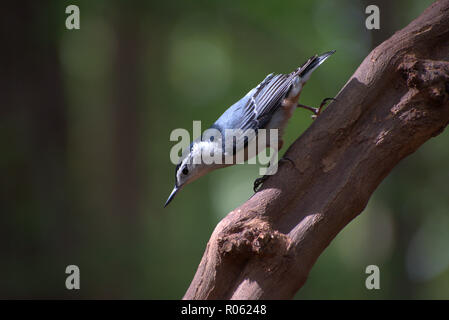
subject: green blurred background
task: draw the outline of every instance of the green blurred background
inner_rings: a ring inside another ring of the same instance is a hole
[[[258,167],[253,165],[236,166],[211,173],[184,189],[166,209],[162,207],[173,186],[175,166],[169,161],[170,132],[177,127],[192,130],[192,120],[202,120],[204,130],[228,107],[254,87],[270,72],[287,73],[303,63],[311,55],[334,49],[338,52],[315,72],[301,97],[302,104],[316,105],[325,97],[335,96],[371,49],[419,15],[432,1],[417,0],[383,1],[59,1],[17,1],[1,5],[0,108],[0,298],[122,298],[177,299],[183,296],[199,263],[210,235],[220,219],[251,196],[253,180],[258,177]],[[299,299],[449,298],[449,199],[448,192],[449,134],[447,130],[396,167],[375,192],[365,211],[341,232],[317,261],[305,285],[295,297]],[[290,122],[285,139],[285,147],[290,144],[311,124],[310,113],[299,109]],[[365,8],[369,3],[380,6],[381,30],[369,31],[365,29]],[[70,291],[65,288],[65,267],[70,264],[79,265],[81,272],[81,289]],[[365,267],[371,264],[379,265],[381,274],[381,290],[365,289]],[[65,9],[68,4],[78,4],[81,14],[81,30],[67,30]]]

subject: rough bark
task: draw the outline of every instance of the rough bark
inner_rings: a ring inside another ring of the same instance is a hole
[[[277,174],[267,180],[261,190],[241,206],[230,213],[217,225],[209,241],[195,276],[183,299],[280,299],[291,298],[304,283],[313,264],[337,233],[364,209],[371,195],[380,183],[400,160],[414,152],[426,141],[442,132],[449,120],[449,0],[436,1],[416,19],[372,51],[338,94],[337,98],[300,138],[296,140],[287,151],[286,156],[294,161],[295,166],[286,161],[281,164]]]

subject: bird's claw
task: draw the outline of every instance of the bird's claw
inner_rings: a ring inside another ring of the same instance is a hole
[[[316,110],[315,114],[310,117],[314,120],[321,114],[321,113],[323,109],[326,105],[328,103],[331,101],[338,101],[334,98],[324,98],[321,103],[319,107],[314,110]]]
[[[317,108],[307,106],[300,104],[297,106],[308,110],[312,112],[311,118],[315,120],[321,113],[323,109],[329,101],[338,101],[334,98],[327,98],[323,99],[319,107]]]
[[[269,176],[270,175],[265,175],[261,177],[256,179],[254,182],[253,189],[255,193],[260,189],[259,187],[266,181]],[[293,167],[297,167],[296,166],[293,160],[287,157],[284,157],[279,160],[279,162],[280,162],[288,161]]]
[[[256,193],[258,191],[260,186],[267,180],[268,176],[269,175],[265,175],[261,177],[259,178],[258,178],[254,181],[253,190]]]

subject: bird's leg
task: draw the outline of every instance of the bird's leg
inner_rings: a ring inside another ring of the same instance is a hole
[[[261,177],[256,179],[254,182],[253,189],[254,192],[256,193],[261,185],[267,180],[268,176],[269,175],[265,175]]]
[[[265,174],[267,175],[261,176],[263,177],[258,178],[254,181],[253,188],[254,192],[257,192],[258,189],[260,185],[261,185],[266,181],[269,176],[269,175]],[[282,148],[283,144],[283,140],[281,139],[279,139],[278,144],[278,153],[281,148]],[[270,158],[270,161],[267,167],[269,167],[272,162]],[[276,156],[275,154],[274,156]]]
[[[254,192],[257,192],[259,188],[267,179],[270,175],[265,175],[261,177],[256,179],[254,182],[253,188]],[[286,161],[290,162],[293,167],[296,167],[294,162],[293,160],[285,156],[279,160],[278,163],[284,162]],[[283,140],[279,140],[278,149],[278,153],[281,148],[282,148],[283,144]],[[270,165],[269,163],[268,167]]]
[[[260,186],[268,179],[269,175],[265,175],[261,177],[256,179],[254,182],[253,190],[256,192],[258,191]],[[296,167],[294,162],[290,158],[284,157],[277,162],[279,163],[287,161],[291,163],[292,165],[292,166]]]
[[[311,107],[304,105],[298,103],[297,106],[298,107],[306,109],[314,113],[314,115],[310,116],[313,118],[311,119],[316,119],[321,113],[322,110],[326,104],[330,101],[336,101],[336,99],[334,98],[326,98],[324,99],[323,99],[319,107],[317,108]]]
[[[311,117],[315,119],[321,114],[322,110],[326,104],[330,101],[336,101],[336,99],[334,98],[327,98],[323,99],[319,107],[315,108],[304,105],[298,103],[297,106],[308,110],[314,113]],[[269,176],[270,175],[265,175],[256,179],[254,182],[253,188],[254,192],[257,192],[260,186],[266,181]],[[288,161],[294,166],[292,167],[296,167],[294,161],[286,157],[284,157],[279,160],[279,162]],[[283,143],[283,139],[279,141],[279,145],[278,152],[282,147]]]

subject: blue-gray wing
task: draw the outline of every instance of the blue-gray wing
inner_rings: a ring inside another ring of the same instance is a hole
[[[250,92],[245,102],[240,119],[240,123],[238,127],[243,130],[252,129],[256,130],[265,126],[273,114],[279,107],[287,94],[292,84],[293,76],[289,74],[289,75],[282,74],[276,75],[271,74],[254,89]]]
[[[222,136],[226,136],[225,129],[241,129],[243,132],[249,129],[255,130],[257,135],[257,129],[265,128],[275,112],[281,107],[283,101],[289,94],[292,87],[296,90],[291,93],[297,95],[302,86],[309,78],[312,72],[331,55],[336,51],[329,51],[319,56],[315,55],[300,67],[290,74],[269,75],[255,88],[250,91],[241,99],[225,111],[222,115],[211,127],[219,130]],[[243,144],[242,141],[238,142],[234,146]],[[223,148],[225,148],[225,141],[223,138]],[[247,139],[243,142],[246,146]],[[293,86],[296,82],[298,86]]]
[[[243,130],[250,129],[256,130],[265,127],[276,110],[281,106],[282,102],[289,92],[296,76],[302,77],[304,74],[317,58],[316,56],[310,58],[307,62],[290,74],[268,75],[257,87],[252,90],[243,98],[238,102],[241,108],[238,123],[233,123],[233,128],[238,128]]]
[[[270,74],[255,88],[250,91],[241,99],[224,112],[222,116],[211,126],[221,130],[226,129],[241,129],[244,131],[248,129],[252,129],[256,130],[264,127],[267,123],[273,114],[281,104],[283,99],[288,92],[294,77],[284,74],[276,75]]]
[[[243,135],[238,135],[230,138],[233,144],[229,145],[225,144],[229,137],[227,136],[226,129],[241,129],[243,133],[247,130],[254,130],[257,136],[258,129],[264,128],[271,118],[273,114],[280,106],[284,98],[288,93],[294,78],[291,74],[287,75],[283,74],[277,75],[270,74],[255,88],[250,91],[241,99],[224,112],[224,114],[213,124],[211,128],[218,129],[224,138],[222,141],[222,145],[224,153],[234,154],[248,144],[249,140],[253,140],[249,136]]]

